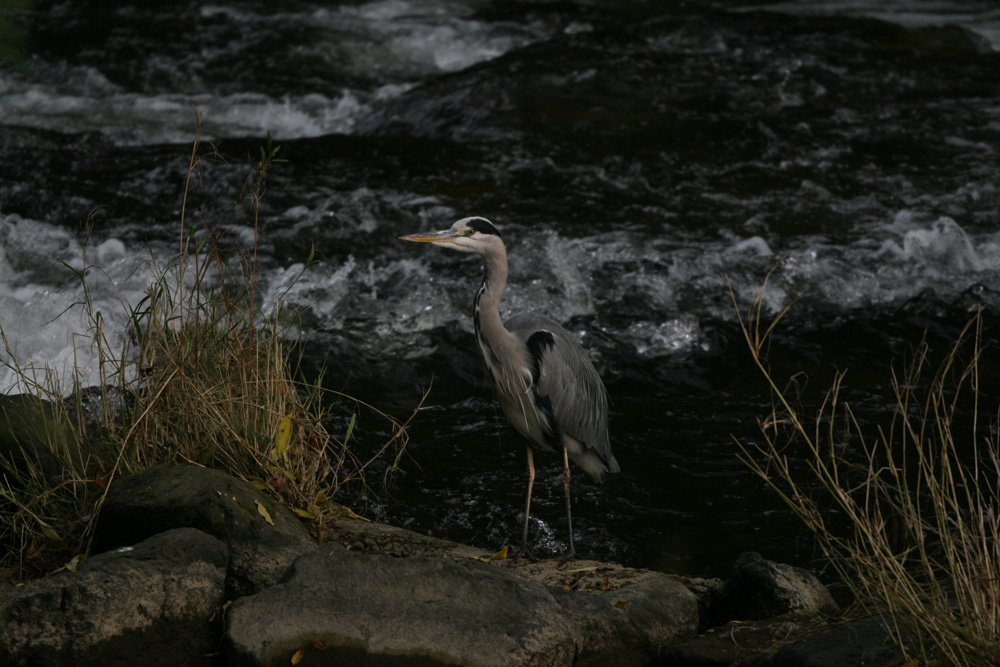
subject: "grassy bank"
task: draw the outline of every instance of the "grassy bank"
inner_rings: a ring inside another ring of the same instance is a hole
[[[196,188],[206,161],[222,159],[213,149],[205,151],[196,137],[191,153],[181,215],[177,255],[156,270],[140,303],[120,302],[131,329],[123,336],[107,329],[107,317],[90,302],[92,282],[111,279],[85,259],[82,269],[66,268],[79,283],[90,342],[97,356],[102,380],[97,387],[62,387],[53,372],[19,367],[15,352],[4,336],[6,365],[15,371],[25,395],[2,404],[5,422],[0,423],[0,564],[16,578],[40,575],[87,553],[91,528],[110,485],[121,476],[162,463],[184,463],[218,468],[245,480],[289,506],[320,537],[331,518],[342,512],[346,487],[365,488],[372,482],[365,474],[378,459],[381,472],[394,469],[406,446],[405,425],[351,398],[323,390],[320,379],[305,379],[285,342],[295,326],[294,313],[258,313],[256,237],[260,220],[260,205],[271,169],[280,168],[280,150],[268,137],[248,168],[248,178],[232,209],[255,232],[251,248],[224,249],[217,230],[204,220],[192,221],[187,206],[189,190]],[[361,420],[387,435],[380,443],[366,443],[364,457],[354,447]]]
[[[823,555],[865,610],[880,620],[912,664],[990,666],[1000,663],[1000,451],[997,405],[985,405],[979,389],[987,349],[982,336],[984,314],[980,312],[969,321],[954,344],[936,359],[926,341],[916,345],[901,370],[891,373],[892,406],[876,428],[863,428],[842,396],[848,371],[838,372],[818,411],[808,414],[800,407],[799,390],[806,378],[778,379],[771,373],[765,352],[784,312],[768,324],[762,321],[763,294],[741,317],[741,326],[755,364],[771,388],[774,411],[760,420],[761,441],[739,443],[745,463],[780,496],[814,535]]]

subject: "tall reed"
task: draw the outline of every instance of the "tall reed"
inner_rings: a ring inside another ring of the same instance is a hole
[[[0,450],[0,565],[14,566],[18,577],[47,570],[56,560],[87,550],[90,533],[108,488],[122,475],[167,461],[219,468],[245,480],[289,506],[319,534],[342,507],[334,501],[348,483],[367,485],[366,472],[377,459],[390,459],[381,470],[396,470],[406,445],[406,425],[348,396],[324,391],[321,378],[305,379],[285,343],[296,320],[280,312],[260,313],[258,306],[257,240],[261,202],[271,170],[282,161],[269,135],[236,203],[249,213],[255,242],[245,251],[225,251],[215,230],[202,219],[199,227],[189,226],[188,197],[207,159],[221,159],[213,148],[204,154],[196,131],[183,197],[178,254],[154,272],[144,297],[136,305],[120,300],[131,329],[126,336],[108,330],[107,318],[91,301],[92,280],[112,280],[85,256],[83,269],[66,268],[81,286],[83,310],[102,379],[96,388],[73,387],[68,398],[53,373],[18,366],[16,353],[0,330],[7,355],[0,360],[17,373],[27,407],[8,403],[0,413],[16,423],[0,430],[18,441]],[[353,449],[360,422],[375,419],[386,438],[364,457]],[[331,428],[330,406],[349,416],[346,427]]]
[[[814,535],[823,554],[865,609],[881,621],[908,658],[931,664],[995,667],[1000,661],[1000,449],[996,406],[985,409],[979,389],[985,357],[982,311],[974,316],[936,366],[926,340],[919,342],[901,375],[891,372],[892,407],[879,427],[863,427],[843,397],[847,371],[838,372],[815,415],[805,415],[796,392],[802,378],[792,378],[783,387],[770,371],[766,357],[771,335],[787,309],[766,325],[762,322],[763,293],[740,317],[740,324],[755,365],[769,384],[775,409],[760,421],[761,442],[738,442],[743,461],[782,498]]]

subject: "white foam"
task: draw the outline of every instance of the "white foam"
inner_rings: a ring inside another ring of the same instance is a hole
[[[353,314],[340,307],[341,303],[352,291],[352,282],[358,262],[351,256],[347,261],[338,266],[330,267],[321,263],[303,272],[303,264],[294,264],[286,268],[279,268],[261,280],[266,283],[260,310],[264,317],[272,317],[279,308],[298,308],[311,310],[323,328],[342,328],[346,317]]]
[[[6,344],[0,351],[0,393],[33,392],[32,381],[64,394],[71,392],[74,385],[93,386],[118,373],[130,324],[130,310],[143,299],[157,271],[148,248],[132,252],[120,239],[108,238],[89,249],[86,243],[65,229],[12,215],[0,216],[0,236],[3,240],[3,251],[0,263],[0,325]],[[101,356],[94,344],[99,339],[104,348]],[[86,290],[79,278],[86,273]]]
[[[231,82],[223,91],[200,72],[212,71],[217,62],[247,57],[239,40],[206,44],[201,51],[184,55],[151,53],[141,66],[166,82],[166,88],[150,82],[140,90],[123,88],[110,80],[96,67],[65,62],[33,62],[28,77],[0,71],[0,123],[69,133],[98,132],[121,144],[186,143],[195,132],[191,109],[208,110],[202,130],[205,140],[270,134],[285,139],[350,132],[373,105],[394,97],[431,75],[460,70],[546,36],[544,28],[506,23],[485,23],[471,19],[472,8],[465,3],[442,0],[428,2],[384,0],[352,6],[261,14],[245,9],[214,5],[201,7],[202,16],[215,21],[221,16],[250,30],[265,24],[278,24],[277,33],[304,25],[316,38],[295,45],[295,58],[329,69],[329,81],[351,79],[355,85],[275,96],[252,80]],[[324,30],[330,33],[328,39],[319,38]]]
[[[471,19],[472,7],[465,3],[442,0],[426,2],[394,0],[382,0],[358,5],[316,10],[311,17],[311,22],[329,29],[338,37],[330,40],[328,58],[360,76],[369,76],[372,71],[378,71],[387,79],[415,81],[443,72],[455,71],[498,56],[510,50],[544,37],[546,33],[541,26],[520,26],[510,23],[485,23]]]
[[[982,271],[989,265],[980,257],[965,231],[951,218],[941,217],[934,221],[930,226],[908,230],[903,235],[901,244],[893,240],[883,242],[878,255],[888,255],[904,261],[922,264],[937,271],[963,273]]]
[[[203,139],[214,140],[225,137],[258,136],[269,132],[282,139],[317,136],[334,133],[349,133],[359,118],[368,112],[370,104],[362,99],[373,97],[346,88],[336,99],[313,93],[298,97],[287,96],[277,99],[264,94],[242,93],[221,96],[164,94],[151,96],[123,92],[80,94],[39,83],[13,85],[0,94],[0,124],[75,132],[100,132],[120,144],[185,143],[192,139],[195,128],[192,107],[204,112]],[[405,90],[403,86],[379,89],[377,94],[381,100]]]

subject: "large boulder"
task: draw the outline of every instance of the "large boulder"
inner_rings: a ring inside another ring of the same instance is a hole
[[[232,597],[254,593],[278,581],[296,558],[317,545],[304,525],[291,511],[247,484],[225,473],[192,465],[160,465],[114,481],[103,505],[95,533],[94,551],[98,552],[133,544],[165,530],[190,526],[213,535],[227,544],[231,551],[227,580],[228,594]]]
[[[714,626],[733,620],[754,620],[770,618],[793,612],[805,611],[833,615],[839,613],[839,608],[827,589],[814,574],[805,569],[767,560],[757,553],[747,552],[739,556],[734,564],[732,574],[712,603],[709,612],[709,625]]]
[[[79,565],[77,572],[68,571],[17,586],[4,583],[0,589],[0,664],[7,666],[57,667],[145,665],[150,667],[203,664],[205,655],[215,648],[218,636],[209,621],[225,602],[224,587],[228,553],[224,543],[200,531],[188,527],[160,534],[139,544],[95,556]]]
[[[581,630],[543,585],[499,567],[471,560],[461,561],[424,557],[402,558],[354,553],[331,542],[297,560],[287,580],[258,594],[235,601],[228,610],[226,635],[232,665],[288,665],[295,655],[302,665],[404,665],[572,665],[581,647]]]

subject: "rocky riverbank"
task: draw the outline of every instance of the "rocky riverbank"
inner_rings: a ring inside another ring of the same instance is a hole
[[[638,665],[715,666],[899,664],[901,655],[871,621],[846,622],[826,589],[808,571],[768,561],[753,552],[740,556],[728,581],[686,578],[594,561],[512,562],[484,557],[482,550],[346,516],[338,520],[322,545],[291,512],[242,482],[220,472],[192,466],[160,466],[114,482],[100,516],[92,556],[71,570],[21,584],[5,582],[0,589],[0,665],[125,665]]]

